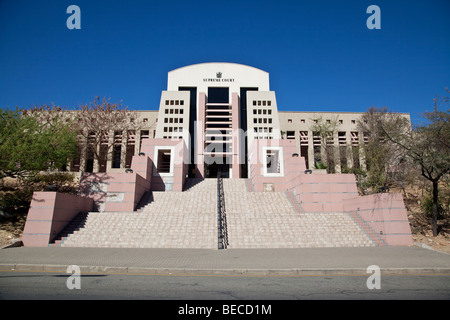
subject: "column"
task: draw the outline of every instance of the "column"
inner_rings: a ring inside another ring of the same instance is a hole
[[[241,144],[241,140],[239,127],[240,121],[240,117],[239,98],[237,93],[232,93],[232,101],[231,105],[232,111],[232,137],[233,141],[232,142],[232,173],[231,178],[240,178],[241,174],[241,152],[240,148]]]

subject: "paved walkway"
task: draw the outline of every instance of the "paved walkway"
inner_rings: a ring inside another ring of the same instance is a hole
[[[45,271],[65,272],[68,265],[78,265],[83,272],[150,274],[211,275],[292,275],[323,274],[366,274],[366,269],[371,265],[378,265],[383,273],[450,274],[450,255],[418,247],[381,247],[359,248],[315,248],[293,249],[233,249],[221,250],[199,249],[165,249],[93,248],[41,248],[19,247],[0,250],[0,270]]]

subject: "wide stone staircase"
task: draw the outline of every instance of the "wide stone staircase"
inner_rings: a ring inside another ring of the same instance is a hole
[[[206,179],[200,182],[195,180],[190,182],[190,188],[184,192],[152,192],[151,202],[136,212],[90,212],[85,219],[83,227],[64,238],[54,243],[63,247],[113,247],[156,248],[204,248],[217,249],[217,179]]]
[[[348,213],[339,212],[329,213],[303,213],[298,203],[294,203],[295,199],[286,192],[246,192],[245,179],[224,179],[224,189],[228,230],[229,248],[288,248],[311,247],[351,247],[372,246],[376,245],[359,226]]]
[[[218,249],[218,210],[217,179],[188,179],[185,192],[151,192],[150,202],[135,212],[91,212],[75,221],[71,231],[64,230],[60,238],[55,241],[53,246],[74,247],[199,248]],[[223,179],[226,218],[227,222],[228,248],[288,248],[311,247],[348,247],[373,246],[377,245],[348,213],[337,212],[329,213],[304,213],[300,206],[288,192],[249,192],[245,179]]]

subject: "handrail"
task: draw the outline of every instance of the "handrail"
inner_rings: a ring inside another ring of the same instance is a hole
[[[218,249],[226,249],[228,245],[227,223],[226,214],[225,201],[223,185],[223,178],[221,177],[219,171],[218,180]]]

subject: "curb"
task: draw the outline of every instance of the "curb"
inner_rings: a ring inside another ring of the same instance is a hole
[[[327,275],[340,276],[367,276],[372,273],[363,268],[338,268],[318,269],[314,268],[292,269],[200,269],[178,268],[156,268],[134,267],[91,266],[79,266],[81,273],[121,274],[138,275],[184,276],[261,276],[323,276]],[[60,272],[67,273],[68,265],[21,264],[0,264],[0,271],[31,272]],[[382,275],[450,275],[450,268],[434,268],[381,268]]]

